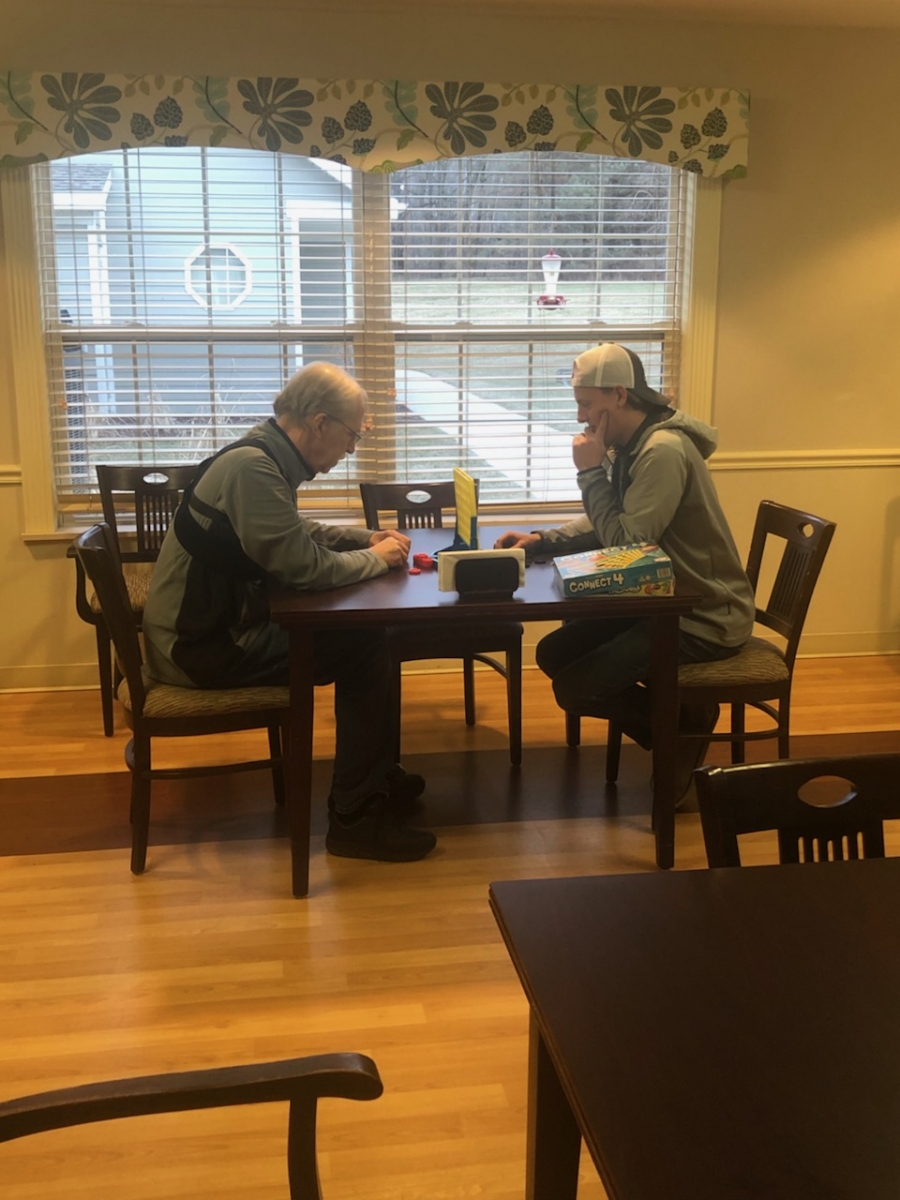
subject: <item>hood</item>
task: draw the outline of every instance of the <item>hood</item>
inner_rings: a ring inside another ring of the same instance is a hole
[[[717,448],[718,440],[717,431],[709,425],[683,412],[676,411],[673,416],[663,421],[650,425],[644,432],[635,448],[634,454],[640,449],[649,437],[658,431],[667,430],[684,434],[695,444],[703,459],[708,459]]]

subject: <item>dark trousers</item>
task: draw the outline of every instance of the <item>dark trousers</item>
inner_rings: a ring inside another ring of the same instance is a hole
[[[557,703],[565,711],[580,715],[611,719],[617,722],[628,736],[648,750],[651,746],[651,703],[648,689],[640,685],[647,680],[649,672],[652,626],[651,620],[612,619],[608,620],[572,620],[542,639],[535,650],[538,666],[551,678]],[[724,647],[682,631],[679,635],[679,663],[709,661],[733,656],[738,649]]]
[[[347,813],[356,808],[368,795],[387,791],[387,773],[393,764],[393,749],[395,745],[393,679],[387,636],[383,629],[351,629],[335,631],[317,631],[313,636],[314,682],[317,686],[334,683],[336,742],[331,797],[337,812]],[[288,634],[271,623],[245,654],[238,677],[224,686],[288,685]]]

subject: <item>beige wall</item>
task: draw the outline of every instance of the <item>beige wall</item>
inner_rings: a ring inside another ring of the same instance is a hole
[[[808,623],[805,653],[900,652],[900,420],[896,417],[897,359],[893,329],[900,307],[900,160],[893,131],[900,126],[900,94],[896,87],[900,33],[748,28],[511,16],[477,18],[477,8],[352,14],[352,4],[302,16],[302,3],[264,1],[241,10],[218,5],[136,3],[23,5],[0,0],[4,66],[23,69],[287,74],[300,76],[589,80],[748,87],[753,97],[749,178],[727,186],[723,202],[714,414],[723,447],[715,477],[740,546],[745,550],[757,502],[766,497],[806,507],[838,520],[838,533]],[[22,545],[19,459],[4,338],[7,296],[0,286],[0,541],[5,568],[0,577],[0,688],[93,680],[92,634],[73,614],[71,569],[61,545]]]

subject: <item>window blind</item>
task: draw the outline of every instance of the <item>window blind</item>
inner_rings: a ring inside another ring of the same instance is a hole
[[[358,506],[359,479],[436,480],[462,465],[480,480],[483,502],[522,506],[577,498],[569,444],[577,428],[569,378],[573,357],[597,341],[620,340],[642,356],[650,383],[676,398],[681,320],[689,255],[692,176],[657,164],[577,154],[520,152],[439,161],[388,174],[363,174],[336,162],[242,150],[180,146],[90,154],[32,167],[56,479],[61,508],[77,508],[95,488],[95,464],[197,462],[271,414],[272,398],[295,370],[312,360],[330,360],[352,372],[369,392],[371,429],[354,456],[301,490],[301,502],[338,509]]]

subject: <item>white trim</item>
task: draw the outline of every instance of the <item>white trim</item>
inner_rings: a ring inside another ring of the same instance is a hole
[[[697,177],[692,210],[688,217],[693,239],[684,292],[686,305],[690,306],[684,317],[679,398],[681,410],[709,424],[713,424],[713,387],[715,360],[720,233],[721,228],[722,182]]]
[[[184,284],[187,294],[203,309],[234,309],[240,306],[252,290],[252,264],[234,243],[220,240],[213,240],[201,244],[184,259]],[[244,270],[245,280],[243,288],[235,298],[225,303],[208,304],[206,298],[198,293],[193,283],[193,268],[199,259],[210,250],[226,250],[233,254]]]
[[[897,468],[900,464],[900,447],[877,449],[840,450],[717,452],[709,462],[710,468],[715,471],[749,471],[772,470],[825,469]]]
[[[39,277],[32,208],[32,190],[27,168],[14,168],[0,172],[0,205],[2,209],[5,239],[11,366],[21,460],[21,479],[23,498],[23,534],[44,533],[57,529],[57,521],[44,349],[42,340]]]

